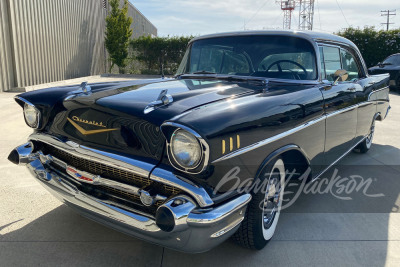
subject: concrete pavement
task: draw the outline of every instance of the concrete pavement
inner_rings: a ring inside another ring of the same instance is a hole
[[[25,125],[21,108],[11,98],[16,94],[2,93],[0,99],[0,266],[27,265],[72,265],[99,266],[114,265],[157,266],[276,266],[334,265],[343,266],[400,266],[400,138],[400,95],[391,94],[392,109],[386,121],[377,122],[373,148],[365,155],[352,153],[340,161],[344,174],[354,173],[375,178],[374,186],[369,193],[384,193],[385,197],[373,199],[369,198],[357,203],[338,199],[329,195],[307,195],[298,200],[294,205],[282,214],[276,233],[272,241],[261,251],[252,251],[239,247],[230,240],[206,253],[193,255],[181,253],[150,244],[109,229],[80,216],[54,198],[32,178],[25,168],[13,165],[5,158],[14,147],[23,143],[32,131]]]

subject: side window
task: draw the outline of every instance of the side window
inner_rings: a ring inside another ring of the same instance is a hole
[[[352,81],[357,80],[360,78],[359,75],[360,72],[355,59],[351,53],[343,49],[342,48],[340,52],[341,54],[342,64],[342,68],[346,70],[348,72],[349,76],[347,80],[348,81]]]
[[[337,70],[341,69],[341,61],[339,48],[333,47],[329,47],[325,46],[324,48],[323,46],[323,54],[325,69],[325,77],[321,78],[326,79],[329,81],[333,81],[333,75]]]

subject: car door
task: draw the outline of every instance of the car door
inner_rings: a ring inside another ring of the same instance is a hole
[[[376,112],[376,107],[374,102],[369,99],[369,97],[375,86],[375,78],[367,76],[366,69],[362,62],[361,58],[350,48],[342,48],[340,51],[341,55],[342,67],[344,69],[348,72],[348,80],[353,83],[357,84],[355,94],[356,92],[356,101],[358,105],[357,110],[357,122],[356,135],[353,144],[354,145],[361,141],[370,131],[371,126]]]
[[[326,117],[326,126],[325,149],[324,155],[326,164],[329,165],[333,163],[348,151],[353,145],[357,129],[357,106],[356,92],[362,89],[358,83],[351,80],[341,81],[335,81],[334,73],[338,70],[343,69],[340,51],[340,47],[324,45],[320,47],[321,62],[322,78],[325,85],[322,89],[322,93],[324,98],[324,106]]]

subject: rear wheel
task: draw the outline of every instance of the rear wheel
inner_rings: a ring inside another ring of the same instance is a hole
[[[370,132],[366,138],[354,149],[356,151],[354,152],[363,153],[367,153],[369,150],[371,148],[374,135],[375,127],[375,121],[371,124]]]
[[[239,244],[250,249],[257,249],[259,250],[265,247],[265,246],[272,237],[275,231],[279,218],[283,199],[285,180],[285,169],[283,160],[281,158],[277,158],[264,167],[259,178],[263,185],[261,192],[253,192],[253,199],[249,204],[243,221],[237,232],[233,236],[234,240]]]

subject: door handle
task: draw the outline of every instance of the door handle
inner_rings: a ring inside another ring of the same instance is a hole
[[[367,83],[370,85],[374,85],[375,83],[375,81]]]
[[[350,87],[352,88],[348,88],[347,91],[354,92],[356,91],[356,88],[354,87]]]

